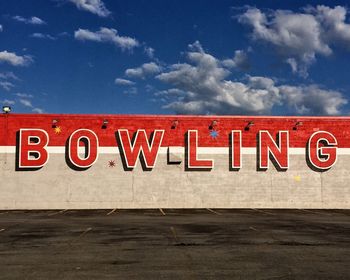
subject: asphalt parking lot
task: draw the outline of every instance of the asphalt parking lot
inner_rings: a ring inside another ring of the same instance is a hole
[[[350,210],[260,210],[256,209],[236,210],[211,209],[187,210],[116,210],[78,211],[74,210],[50,211],[0,211],[0,279],[6,279],[350,279]]]

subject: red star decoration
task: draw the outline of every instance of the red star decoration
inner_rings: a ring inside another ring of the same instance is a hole
[[[111,167],[115,167],[116,165],[115,161],[114,160],[110,160],[108,163],[108,166]]]

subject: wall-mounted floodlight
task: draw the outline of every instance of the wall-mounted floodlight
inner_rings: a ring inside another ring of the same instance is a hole
[[[56,128],[58,126],[59,120],[55,119],[53,119],[52,122],[52,128]]]
[[[11,110],[12,110],[10,106],[3,106],[2,110],[3,112],[3,113],[7,114],[11,112]]]
[[[108,120],[106,119],[104,119],[102,125],[102,129],[106,129],[108,125]]]
[[[302,126],[303,124],[304,123],[299,121],[297,122],[296,123],[293,128],[293,130],[297,130],[299,126]]]
[[[210,125],[209,128],[211,130],[213,130],[217,125],[217,121],[215,120],[213,120]]]
[[[174,120],[173,122],[172,120],[171,129],[176,129],[179,123],[179,121],[178,120]]]
[[[245,126],[245,130],[248,131],[249,131],[251,127],[255,125],[256,124],[252,121],[248,122],[249,123]]]

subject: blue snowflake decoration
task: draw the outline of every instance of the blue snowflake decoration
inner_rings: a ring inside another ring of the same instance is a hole
[[[219,135],[218,131],[215,130],[211,130],[210,132],[210,136],[214,139],[216,139]]]

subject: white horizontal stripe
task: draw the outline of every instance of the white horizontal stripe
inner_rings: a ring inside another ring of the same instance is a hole
[[[212,154],[216,155],[220,154],[224,154],[224,155],[229,153],[229,147],[198,147],[198,154]],[[161,147],[158,154],[167,154],[169,148],[170,153],[177,154],[184,154],[184,147],[172,146],[174,147]],[[99,154],[119,154],[119,150],[118,147],[98,147]],[[65,146],[51,146],[46,148],[50,154],[65,154]],[[0,154],[7,153],[15,153],[17,147],[13,146],[0,146]],[[305,148],[289,148],[289,155],[305,155]],[[256,155],[256,148],[252,147],[242,147],[242,155]],[[338,155],[350,155],[350,148],[338,148]],[[84,147],[79,148],[79,153],[84,153]]]

